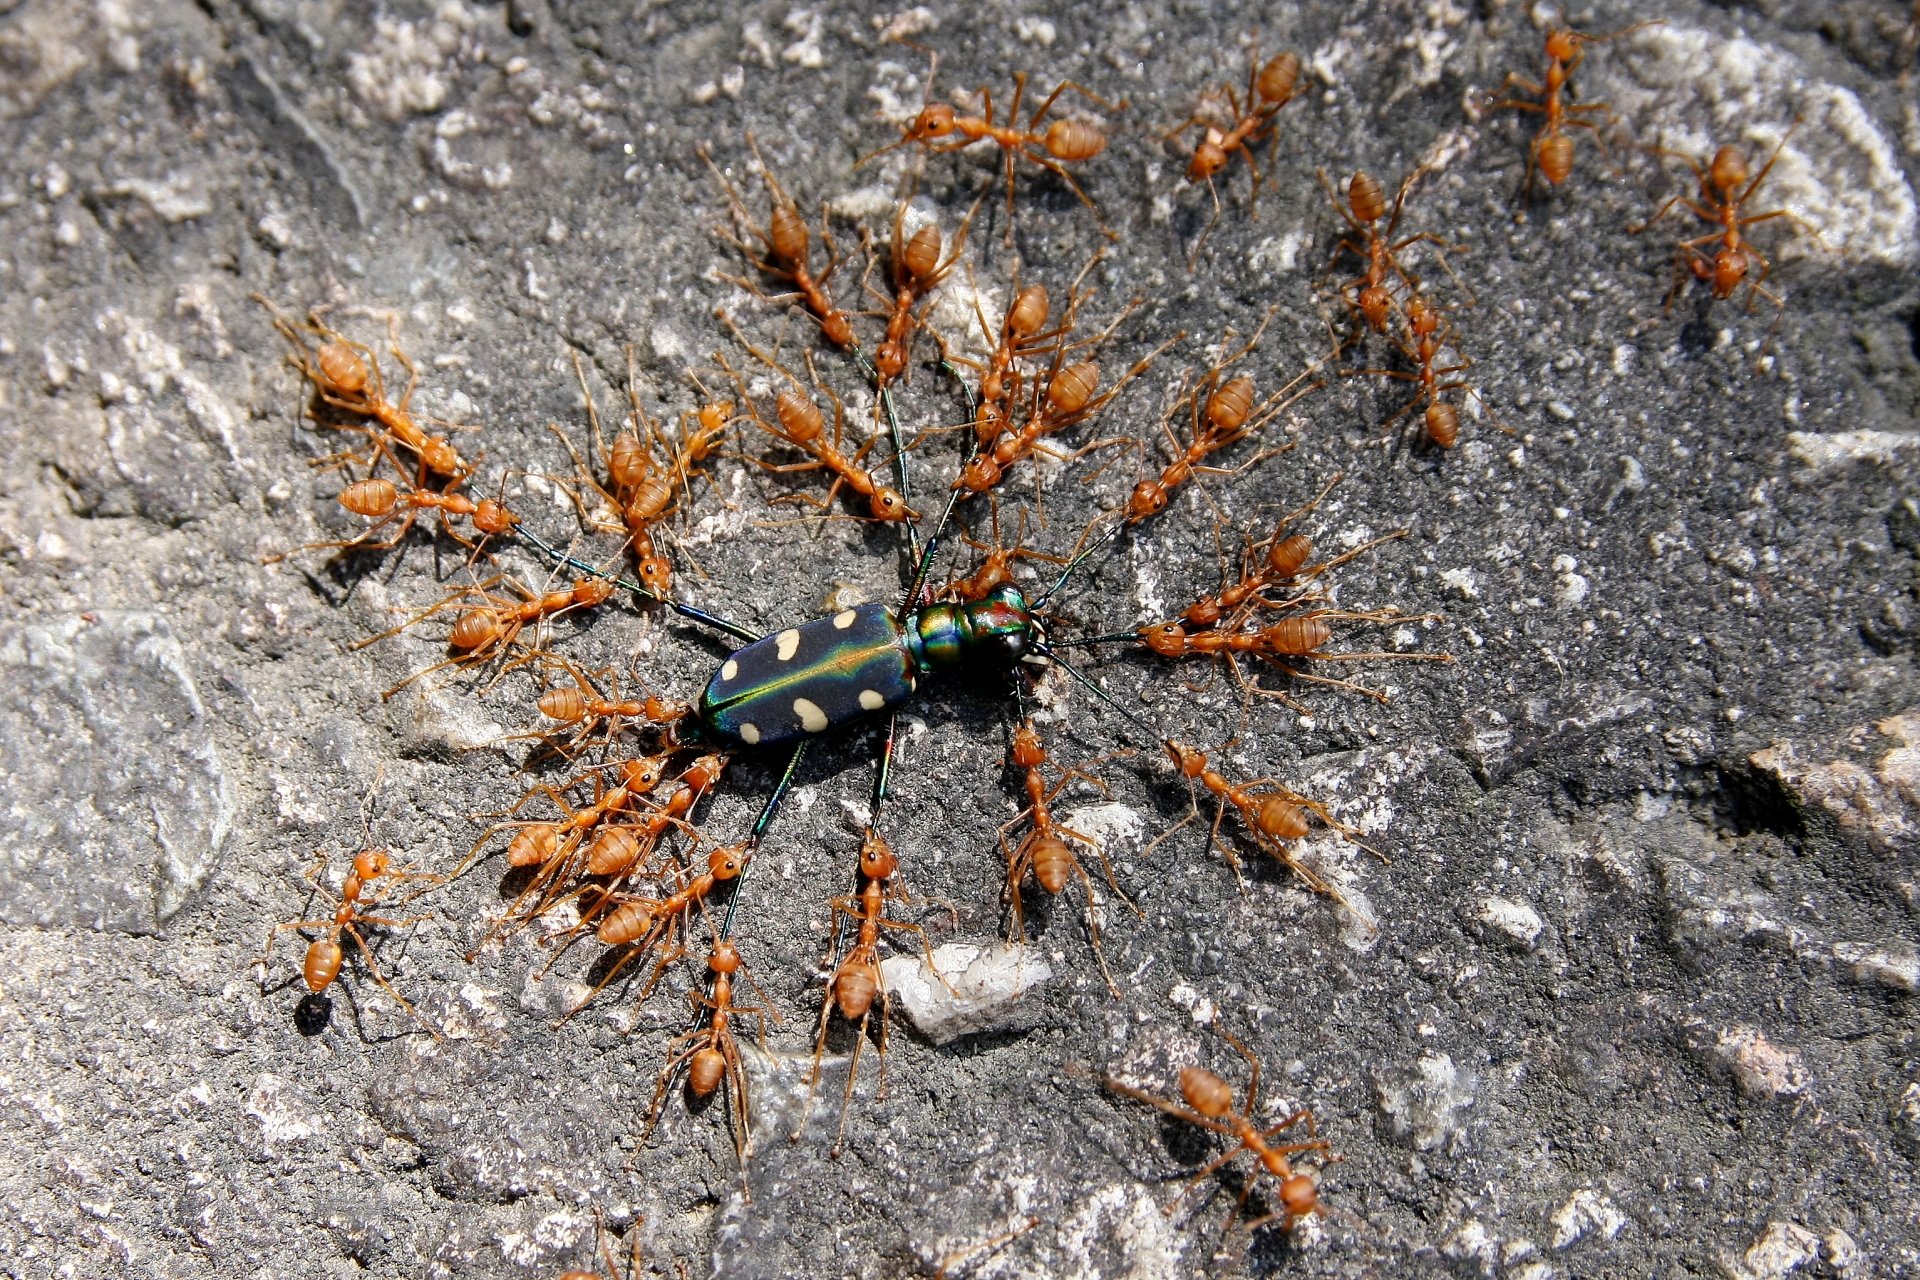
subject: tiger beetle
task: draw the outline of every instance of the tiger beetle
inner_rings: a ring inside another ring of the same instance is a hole
[[[811,739],[880,712],[894,712],[916,693],[921,676],[963,670],[1012,672],[1023,662],[1042,658],[1057,663],[1111,706],[1111,700],[1048,646],[1039,611],[1084,563],[1122,530],[1118,524],[1074,556],[1048,591],[1030,601],[1016,585],[1001,585],[977,601],[920,603],[935,554],[963,493],[953,491],[924,548],[915,547],[915,572],[898,608],[870,602],[763,636],[574,557],[522,529],[523,539],[554,560],[616,583],[697,623],[747,642],[726,657],[703,691],[696,714],[701,731],[721,743],[752,747],[792,745],[780,779],[762,807],[744,846],[749,855],[757,848],[790,787]],[[874,810],[886,799],[895,732],[890,716],[873,791]],[[727,937],[741,896],[737,884],[719,936]],[[903,493],[906,480],[903,451],[894,457]]]

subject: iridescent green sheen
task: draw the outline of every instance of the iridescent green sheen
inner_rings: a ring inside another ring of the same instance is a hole
[[[929,604],[909,612],[904,620],[880,604],[863,605],[759,639],[732,653],[708,684],[699,707],[700,720],[713,734],[750,745],[773,745],[820,733],[880,710],[896,708],[914,692],[916,675],[971,666],[1009,668],[1027,654],[1038,635],[1024,594],[1007,584],[974,602]]]

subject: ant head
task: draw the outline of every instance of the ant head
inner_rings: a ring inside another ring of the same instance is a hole
[[[1227,161],[1227,154],[1213,139],[1211,135],[1195,148],[1186,176],[1190,184],[1209,180],[1223,168]]]
[[[1282,1177],[1279,1194],[1281,1204],[1290,1221],[1311,1215],[1319,1209],[1317,1185],[1312,1177],[1303,1173],[1293,1173]]]
[[[1749,256],[1743,249],[1724,247],[1715,254],[1712,272],[1712,287],[1715,298],[1722,300],[1729,298],[1746,276],[1750,267]]]
[[[1206,769],[1206,757],[1191,746],[1170,740],[1165,745],[1169,755],[1183,776],[1190,779],[1197,777]]]
[[[718,401],[705,404],[698,411],[698,420],[702,433],[716,433],[723,431],[734,415],[734,403],[730,401]]]
[[[870,880],[887,880],[897,871],[898,861],[890,847],[875,829],[869,828],[863,838],[860,853],[860,873]]]
[[[473,518],[474,525],[484,533],[497,535],[509,533],[519,522],[519,518],[502,504],[490,497],[478,502]]]
[[[1731,197],[1745,185],[1749,176],[1749,168],[1745,156],[1734,146],[1723,146],[1715,152],[1709,167],[1709,178],[1712,185],[1718,189],[1723,197]]]
[[[1571,60],[1578,53],[1580,38],[1578,32],[1565,28],[1554,28],[1549,31],[1546,37],[1544,47],[1545,55],[1549,60],[1563,62]]]
[[[724,846],[715,849],[709,856],[708,863],[709,872],[716,880],[725,881],[737,879],[744,868],[747,858],[744,847],[740,846]]]
[[[875,518],[883,521],[894,522],[904,521],[912,515],[902,494],[893,486],[877,486],[874,491],[870,504],[872,512]]]
[[[1040,767],[1046,761],[1046,753],[1042,741],[1030,722],[1024,722],[1014,731],[1011,756],[1016,768],[1027,770]]]
[[[915,142],[945,137],[955,130],[956,112],[949,103],[928,103],[916,117],[907,129],[907,140]]]
[[[620,770],[623,784],[631,791],[642,793],[650,791],[660,783],[664,771],[661,759],[654,757],[632,759],[622,763]]]
[[[854,345],[855,337],[850,319],[844,311],[833,310],[821,321],[823,333],[834,346],[844,349],[850,348]]]
[[[1166,486],[1156,479],[1146,479],[1136,485],[1128,501],[1127,518],[1132,522],[1143,520],[1157,514],[1167,506],[1169,499]]]
[[[1228,1113],[1232,1109],[1233,1097],[1231,1087],[1218,1076],[1204,1068],[1189,1066],[1181,1070],[1179,1080],[1182,1095],[1194,1110],[1211,1119],[1216,1119]]]
[[[1184,653],[1187,634],[1183,626],[1175,622],[1165,622],[1144,629],[1141,633],[1143,642],[1158,655],[1166,657],[1177,657]],[[1176,753],[1176,763],[1184,763]]]
[[[716,974],[732,974],[740,970],[744,961],[732,940],[722,939],[712,949],[708,958],[708,966]]]
[[[654,594],[664,596],[670,591],[672,583],[671,562],[664,556],[657,553],[642,558],[638,565],[638,574],[643,585]]]
[[[1428,337],[1438,332],[1440,325],[1440,312],[1423,297],[1416,295],[1407,302],[1406,311],[1409,329],[1416,337]]]
[[[906,354],[902,344],[892,341],[885,341],[875,349],[874,364],[877,371],[886,379],[890,381],[900,376],[906,365]]]
[[[390,869],[391,860],[388,854],[381,850],[367,850],[356,855],[354,862],[354,874],[362,881],[370,880],[385,874]]]

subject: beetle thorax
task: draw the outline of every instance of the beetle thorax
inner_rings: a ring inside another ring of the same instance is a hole
[[[1039,634],[1023,591],[1011,584],[1003,584],[976,601],[927,605],[911,612],[904,627],[914,660],[922,671],[946,670],[965,665],[986,665],[1010,669],[1029,652]]]

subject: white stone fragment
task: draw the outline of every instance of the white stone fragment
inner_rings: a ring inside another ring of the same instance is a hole
[[[1444,586],[1457,593],[1464,599],[1479,599],[1480,595],[1475,576],[1471,570],[1460,568],[1454,568],[1441,571],[1440,580]]]
[[[913,1026],[935,1044],[943,1044],[960,1037],[1011,1025],[1010,1011],[1028,991],[1050,980],[1053,971],[1037,948],[1002,943],[985,946],[951,942],[933,951],[935,971],[929,971],[923,954],[891,956],[881,963],[884,984]]]
[[[1554,1232],[1551,1248],[1564,1249],[1582,1238],[1613,1239],[1626,1225],[1627,1217],[1605,1196],[1587,1187],[1575,1191],[1550,1219]]]
[[[1474,1081],[1471,1073],[1461,1070],[1448,1054],[1431,1052],[1417,1061],[1411,1069],[1397,1070],[1375,1085],[1378,1103],[1387,1117],[1395,1137],[1410,1140],[1418,1150],[1427,1151],[1452,1146],[1465,1132],[1463,1113],[1472,1105]]]
[[[1523,950],[1532,951],[1545,927],[1544,921],[1533,907],[1526,902],[1491,896],[1482,899],[1477,917],[1481,924],[1501,934]]]
[[[1739,1262],[1726,1261],[1728,1274],[1740,1280],[1779,1280],[1819,1259],[1821,1243],[1820,1238],[1795,1222],[1769,1222]]]
[[[1911,433],[1868,429],[1859,429],[1837,433],[1791,432],[1787,434],[1788,451],[1796,460],[1817,470],[1825,470],[1863,461],[1892,466],[1920,440]]]
[[[296,1089],[278,1075],[263,1073],[256,1077],[246,1105],[246,1114],[259,1124],[262,1138],[269,1147],[299,1143],[321,1132],[320,1118],[296,1103]]]
[[[1728,1073],[1743,1093],[1761,1099],[1799,1096],[1812,1083],[1812,1074],[1799,1053],[1773,1044],[1756,1028],[1737,1024],[1726,1028],[1710,1030],[1703,1025],[1693,1027],[1695,1045],[1710,1065]]]

